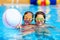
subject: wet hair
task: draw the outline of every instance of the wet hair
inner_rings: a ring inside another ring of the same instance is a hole
[[[35,23],[36,21],[37,14],[38,15],[40,14],[43,15],[44,19],[45,19],[45,13],[41,11],[37,11],[39,12],[36,12],[35,17]],[[43,21],[45,22],[45,20]]]
[[[31,13],[32,14],[32,18],[33,18],[33,13],[30,11],[28,11],[24,13],[23,19],[24,21],[24,16],[29,13]],[[33,20],[34,19],[32,19],[32,20]]]

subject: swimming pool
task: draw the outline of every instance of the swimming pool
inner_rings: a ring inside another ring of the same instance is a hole
[[[15,9],[16,9],[21,13],[22,17],[26,11],[30,11],[34,13],[34,15],[37,11],[41,11],[45,12],[46,16],[46,23],[56,27],[59,29],[60,29],[60,17],[59,19],[60,15],[60,7],[59,9],[56,5],[44,6],[31,5],[22,5],[17,8],[15,5],[14,8]],[[0,40],[20,40],[18,39],[22,37],[18,36],[20,33],[19,29],[7,28],[3,23],[2,17],[4,13],[8,8],[9,7],[4,6],[0,6]],[[54,39],[59,40],[60,38],[60,32],[57,32],[53,30],[51,30],[52,35]],[[33,22],[30,24],[35,24],[34,19]],[[10,6],[9,8],[11,8]],[[22,23],[23,25],[23,22]]]

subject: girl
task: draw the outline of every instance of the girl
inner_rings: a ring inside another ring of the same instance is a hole
[[[50,26],[45,24],[45,13],[44,13],[40,11],[36,13],[35,16],[35,20],[36,24],[34,28],[36,36],[38,40],[55,40],[49,35],[51,35],[49,29],[47,29],[51,27]]]
[[[34,30],[32,28],[33,24],[32,26],[31,23],[33,19],[33,13],[29,11],[25,12],[25,13],[23,17],[24,23],[22,26],[22,30],[23,38],[25,40],[36,40],[34,33]]]

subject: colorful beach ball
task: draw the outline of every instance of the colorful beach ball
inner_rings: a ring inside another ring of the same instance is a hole
[[[7,27],[11,27],[15,28],[17,25],[21,25],[22,21],[22,16],[20,12],[18,10],[14,9],[8,9],[4,12],[3,17],[3,24]]]

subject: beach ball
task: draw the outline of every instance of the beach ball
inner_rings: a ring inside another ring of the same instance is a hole
[[[2,20],[3,18],[3,24],[7,27],[11,27],[15,28],[17,25],[21,25],[22,21],[22,16],[20,12],[18,10],[14,9],[7,9],[3,14]]]

